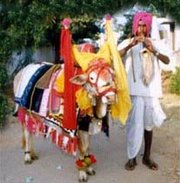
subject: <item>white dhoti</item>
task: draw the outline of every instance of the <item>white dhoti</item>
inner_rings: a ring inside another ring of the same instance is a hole
[[[162,109],[159,101],[158,98],[150,97],[133,96],[131,97],[132,101],[132,107],[127,123],[127,148],[128,158],[131,159],[135,157],[138,153],[141,147],[142,142],[145,128],[148,131],[153,130],[151,129],[155,126],[160,127],[164,120],[165,120],[166,116]]]

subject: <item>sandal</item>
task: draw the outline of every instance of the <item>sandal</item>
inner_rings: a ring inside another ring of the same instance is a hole
[[[158,170],[158,164],[153,161],[154,160],[149,159],[145,160],[146,159],[142,159],[142,163],[148,167],[149,169],[154,170]]]
[[[127,163],[125,165],[125,169],[129,171],[130,171],[134,170],[136,165],[137,165],[136,159],[135,158],[133,159],[129,159]]]

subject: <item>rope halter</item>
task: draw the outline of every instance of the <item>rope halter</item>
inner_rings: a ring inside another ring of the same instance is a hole
[[[102,58],[96,58],[95,60],[91,61],[87,70],[86,71],[87,75],[88,73],[88,80],[86,86],[87,89],[90,90],[90,93],[95,96],[97,96],[103,98],[104,96],[108,97],[116,94],[116,91],[114,79],[114,73],[112,69],[108,63]]]

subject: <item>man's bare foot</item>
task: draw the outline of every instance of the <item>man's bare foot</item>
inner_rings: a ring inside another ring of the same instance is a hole
[[[130,169],[130,171],[135,169],[136,164],[137,166],[136,158],[132,159],[129,159],[127,163],[125,165],[125,169],[129,171]]]
[[[144,159],[143,157],[142,162],[142,163],[148,167],[149,169],[154,170],[158,170],[158,164],[153,161],[154,160],[148,159]]]

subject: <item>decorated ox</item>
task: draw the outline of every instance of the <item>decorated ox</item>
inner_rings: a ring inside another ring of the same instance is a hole
[[[66,26],[62,33],[61,40],[66,39],[64,48],[62,45],[63,54],[61,53],[64,60],[64,64],[58,64],[54,65],[49,63],[43,63],[30,64],[23,69],[15,76],[14,83],[14,89],[17,115],[19,120],[22,125],[24,134],[23,137],[23,146],[25,150],[25,163],[29,163],[38,158],[32,145],[32,134],[42,134],[47,137],[51,138],[53,142],[65,152],[72,155],[76,155],[77,148],[80,155],[75,163],[79,171],[79,181],[87,181],[88,175],[94,175],[95,172],[92,166],[96,161],[95,156],[90,153],[89,149],[90,134],[94,134],[102,130],[103,121],[105,124],[108,111],[110,109],[112,116],[124,122],[130,109],[130,99],[128,94],[126,76],[119,55],[113,44],[112,38],[110,24],[106,26],[111,38],[97,53],[91,53],[93,49],[88,49],[85,45],[71,47],[71,41],[69,31]],[[74,58],[75,62],[71,62]]]

